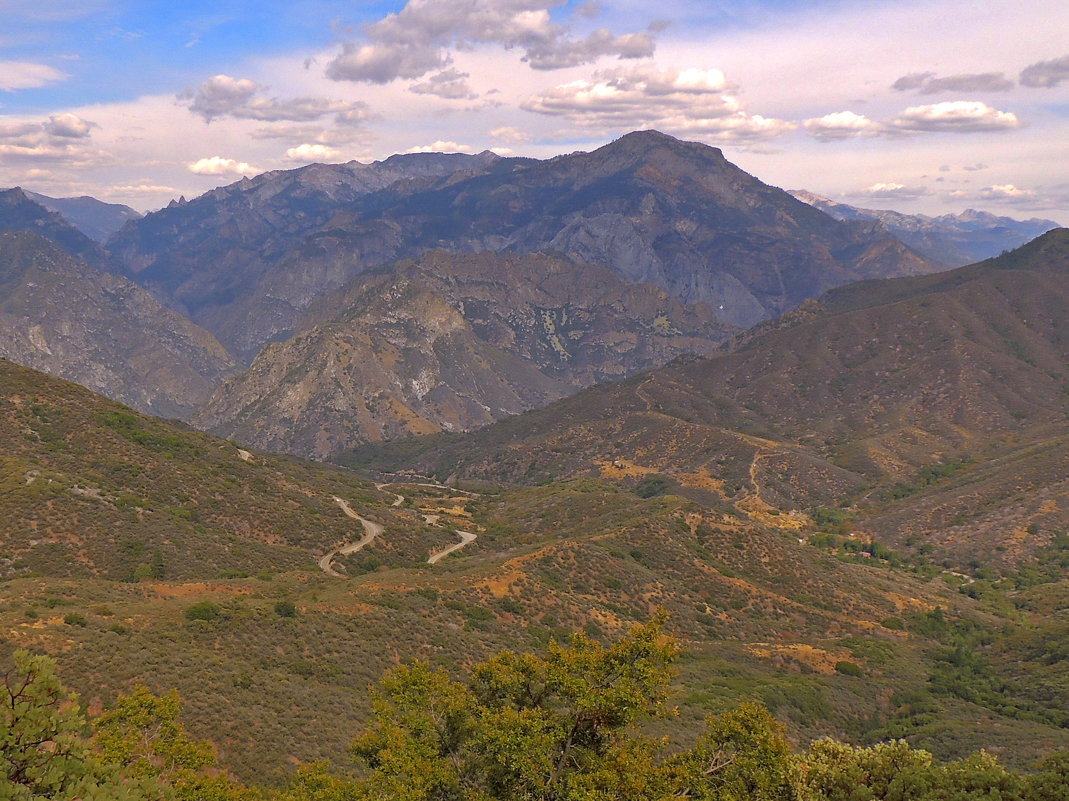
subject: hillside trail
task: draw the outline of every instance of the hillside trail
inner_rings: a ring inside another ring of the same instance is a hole
[[[477,539],[477,535],[471,532],[458,530],[454,532],[461,538],[459,542],[433,552],[428,556],[427,563],[433,565],[446,556],[463,548]],[[447,490],[452,493],[462,494],[471,497],[478,497],[478,493],[462,490],[436,483],[422,482],[397,482],[398,485],[419,486]],[[434,514],[422,514],[422,518],[427,525],[439,527],[440,515]],[[380,491],[391,492],[383,488],[392,485],[384,483],[375,485]],[[403,502],[403,496],[396,496],[402,500],[392,505],[399,505]]]
[[[360,540],[346,544],[324,555],[318,562],[319,567],[327,574],[334,577],[344,578],[346,576],[333,568],[333,559],[339,555],[346,555],[358,552],[385,532],[385,526],[366,519],[355,512],[344,499],[333,495],[333,499],[347,516],[360,522],[364,529],[365,534]],[[459,530],[455,533],[461,538],[460,542],[432,552],[426,562],[433,565],[446,556],[463,548],[478,538],[474,533]],[[415,482],[397,482],[404,485],[432,487],[475,497],[479,494],[453,488],[438,484]],[[374,486],[380,491],[395,496],[391,506],[398,507],[402,506],[406,500],[404,496],[386,488],[393,485],[386,483],[378,483]],[[427,525],[439,527],[440,515],[426,514],[421,516]]]
[[[344,577],[344,574],[337,572],[332,565],[333,558],[338,555],[347,555],[357,552],[372,542],[385,531],[385,526],[366,519],[357,514],[344,499],[334,496],[333,499],[347,516],[360,522],[364,529],[365,535],[359,540],[345,545],[328,553],[319,560],[319,567],[327,574],[336,577]]]
[[[390,484],[384,483],[376,483],[375,488],[380,491],[394,495],[395,500],[392,502],[391,506],[398,507],[404,503],[405,499],[403,495],[384,489]]]
[[[446,556],[463,548],[477,539],[476,535],[470,532],[458,530],[455,532],[461,539],[461,541],[434,552],[427,558],[427,563],[433,565]]]

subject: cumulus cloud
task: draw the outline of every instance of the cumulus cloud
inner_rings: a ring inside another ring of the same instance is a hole
[[[104,166],[115,163],[114,157],[105,151],[49,142],[40,142],[35,144],[12,144],[0,143],[0,160],[11,163],[61,163],[64,167],[75,169]]]
[[[929,194],[924,187],[906,185],[901,183],[890,181],[892,182],[878,182],[866,188],[850,193],[852,197],[874,200],[913,200]]]
[[[435,74],[424,81],[411,86],[410,91],[419,94],[428,94],[447,99],[473,99],[477,97],[466,80],[470,75],[451,68]]]
[[[79,168],[104,165],[112,162],[113,158],[105,151],[94,149],[89,142],[91,130],[100,126],[70,113],[60,113],[41,121],[24,121],[0,123],[0,156],[6,162],[30,163],[35,162],[64,163],[73,168]]]
[[[963,74],[939,77],[929,71],[921,73],[911,73],[900,78],[892,84],[892,88],[898,91],[916,91],[922,94],[934,94],[942,92],[1006,91],[1014,87],[1014,81],[1007,79],[1002,72]]]
[[[105,196],[153,195],[168,194],[176,194],[178,190],[168,185],[164,185],[148,183],[141,183],[137,184],[108,186],[103,192]]]
[[[305,122],[318,120],[329,114],[342,115],[347,125],[358,119],[362,121],[367,116],[367,105],[361,102],[348,102],[319,97],[301,97],[284,100],[264,96],[265,88],[253,81],[220,74],[205,81],[194,90],[188,90],[178,97],[190,101],[188,108],[208,122],[225,117],[263,121],[292,121]]]
[[[569,27],[551,21],[550,9],[563,5],[563,0],[468,0],[460,4],[454,0],[410,0],[403,8],[365,27],[365,43],[345,42],[341,53],[328,64],[326,74],[333,79],[383,84],[399,78],[416,79],[451,65],[450,48],[464,49],[481,44],[493,44],[523,50],[523,58],[533,69],[555,69],[589,63],[603,56],[615,56],[622,59],[650,57],[655,46],[653,34],[648,31],[617,35],[607,29],[598,29],[581,38],[572,37]],[[587,6],[578,11],[581,16],[588,16],[597,7]]]
[[[200,159],[187,164],[187,168],[190,172],[201,175],[245,175],[261,172],[248,163],[218,156],[214,156]]]
[[[950,101],[935,104],[911,107],[887,122],[886,126],[889,131],[901,133],[951,132],[986,132],[1010,130],[1020,127],[1020,122],[1014,113],[999,110],[979,101]]]
[[[1056,87],[1064,81],[1069,80],[1069,55],[1051,60],[1038,62],[1027,67],[1021,72],[1019,80],[1022,85],[1035,88],[1051,88]]]
[[[507,126],[504,126],[492,129],[489,133],[491,137],[512,144],[520,144],[528,142],[531,139],[527,133],[515,127]]]
[[[828,114],[821,117],[804,120],[803,127],[808,134],[822,141],[831,141],[857,137],[874,135],[879,132],[879,126],[867,117],[851,111],[841,111]]]
[[[331,147],[320,144],[305,143],[298,146],[288,149],[285,154],[286,158],[291,161],[301,162],[305,163],[335,161],[338,159],[339,155],[338,151]]]
[[[564,117],[578,125],[612,131],[649,127],[683,135],[693,135],[721,141],[736,142],[773,138],[795,127],[793,123],[749,114],[734,95],[734,88],[719,70],[685,69],[658,70],[653,66],[629,70],[609,70],[596,72],[591,78],[560,85],[522,103],[524,109],[540,114]]]
[[[70,76],[48,65],[24,62],[8,61],[0,61],[0,91],[15,91],[23,89],[36,88],[62,81]]]
[[[64,114],[52,115],[43,125],[44,129],[50,136],[62,138],[79,139],[89,137],[92,128],[97,127],[95,123],[83,119],[71,113],[62,113]]]
[[[415,147],[405,151],[408,153],[469,153],[473,150],[471,146],[457,143],[452,141],[445,141],[439,140],[429,145]]]
[[[1012,184],[1005,184],[1003,185],[992,185],[981,190],[980,196],[985,199],[1029,199],[1035,197],[1035,191],[1022,189]]]

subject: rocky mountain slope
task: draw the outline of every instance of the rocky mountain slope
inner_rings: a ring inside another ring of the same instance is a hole
[[[168,417],[181,416],[205,400],[220,379],[237,366],[215,337],[155,300],[148,292],[123,277],[96,271],[35,232],[0,232],[0,356],[76,382],[148,412]]]
[[[837,221],[729,164],[718,149],[652,132],[632,133],[591,153],[577,153],[543,161],[482,156],[426,161],[407,155],[371,165],[316,166],[236,184],[131,223],[108,243],[129,275],[173,307],[188,313],[244,358],[250,358],[263,342],[288,336],[296,320],[317,296],[340,286],[366,270],[441,247],[456,251],[558,252],[575,261],[605,265],[627,280],[653,283],[686,302],[707,302],[725,322],[745,326],[782,312],[831,287],[859,279],[928,272],[938,268],[883,231]]]
[[[395,156],[372,164],[350,163],[333,165],[315,164],[294,170],[271,172],[211,191],[191,201],[182,200],[130,224],[109,240],[108,247],[121,262],[127,275],[156,294],[164,302],[216,333],[236,353],[249,360],[264,342],[288,336],[298,315],[317,297],[345,284],[357,273],[340,253],[336,263],[324,263],[321,252],[306,242],[308,235],[328,224],[339,207],[399,182],[413,191],[451,175],[484,168],[498,159],[490,152],[472,156],[453,154],[416,154]]]
[[[626,283],[606,268],[571,263],[541,255],[457,254],[435,250],[419,260],[372,271],[317,303],[301,322],[302,331],[291,339],[264,347],[249,369],[225,382],[192,420],[198,426],[261,448],[323,458],[362,442],[444,430],[470,430],[505,416],[547,404],[592,383],[617,378],[667,362],[683,354],[712,353],[730,332],[705,305],[686,306],[656,286]]]
[[[963,266],[995,256],[1018,247],[1048,231],[1058,227],[1057,222],[1037,218],[1018,220],[971,209],[956,215],[947,214],[936,217],[904,214],[896,211],[860,208],[840,203],[804,190],[790,190],[793,196],[820,209],[836,219],[846,221],[869,221],[877,223],[916,252],[936,262],[952,267]]]
[[[668,474],[676,483],[714,499],[746,494],[752,507],[770,506],[782,512],[871,500],[883,515],[882,500],[911,505],[921,497],[928,481],[956,471],[958,483],[974,478],[972,503],[982,496],[992,525],[960,528],[943,543],[942,552],[964,561],[981,552],[993,559],[1025,559],[1069,521],[1065,466],[1050,442],[1059,441],[1069,424],[1069,346],[1063,312],[1069,302],[1069,230],[1057,229],[1020,249],[992,260],[943,274],[852,284],[746,335],[732,353],[673,365],[615,384],[596,387],[547,408],[499,423],[454,441],[429,442],[423,459],[406,447],[405,463],[440,474],[531,482],[563,476],[592,474],[632,481],[650,474]],[[955,516],[947,510],[920,515],[911,527],[875,526],[897,546],[903,546],[910,533],[926,536]],[[997,550],[1011,534],[1036,523],[1043,536],[1024,534],[1017,548]],[[1021,458],[1032,459],[1026,472]]]
[[[126,205],[103,202],[90,196],[55,198],[24,190],[27,197],[45,208],[58,214],[88,237],[102,244],[128,221],[138,219],[143,215]]]

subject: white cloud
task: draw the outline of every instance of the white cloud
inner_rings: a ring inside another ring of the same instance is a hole
[[[399,12],[390,14],[365,28],[366,43],[345,42],[341,53],[329,63],[326,73],[331,79],[383,84],[401,78],[416,79],[451,65],[451,49],[465,50],[477,45],[493,44],[523,50],[523,60],[535,69],[557,69],[590,63],[605,55],[623,58],[643,58],[653,55],[655,41],[650,31],[617,35],[605,28],[594,30],[582,38],[575,38],[568,27],[551,21],[550,10],[564,5],[563,0],[469,0],[460,4],[454,0],[410,0]],[[583,8],[580,17],[587,17],[592,8]]]
[[[649,66],[628,70],[597,71],[591,79],[581,79],[557,86],[524,102],[522,108],[539,114],[564,117],[577,125],[614,132],[643,128],[656,128],[666,132],[728,142],[742,142],[779,136],[796,126],[791,122],[749,114],[734,95],[734,89],[719,70],[687,69],[660,69]]]
[[[873,135],[879,132],[879,126],[866,116],[848,110],[828,114],[821,117],[804,120],[803,126],[807,133],[822,141],[831,141]]]
[[[43,123],[44,130],[51,136],[60,138],[81,139],[89,136],[92,128],[99,127],[94,123],[83,119],[74,114],[67,113],[50,116],[47,122]]]
[[[438,140],[429,145],[414,147],[407,150],[406,153],[468,153],[472,152],[472,146],[461,144],[451,141],[446,141]]]
[[[23,89],[36,88],[62,81],[70,76],[48,65],[24,62],[8,61],[0,61],[0,91],[14,91]]]
[[[1030,198],[1034,197],[1036,193],[1031,190],[1021,189],[1012,184],[1005,184],[1003,185],[993,185],[982,189],[980,194],[982,198],[989,199],[1017,199]]]
[[[848,193],[853,197],[876,200],[896,200],[900,201],[913,200],[928,194],[928,190],[920,186],[910,186],[897,182],[878,182],[861,190]]]
[[[507,126],[503,126],[492,129],[489,133],[491,137],[505,142],[511,144],[521,144],[530,141],[529,134],[515,127]]]
[[[321,97],[300,97],[284,100],[263,96],[264,87],[249,79],[239,79],[221,73],[205,81],[194,90],[188,90],[178,97],[190,100],[189,109],[208,122],[225,117],[263,121],[292,121],[305,122],[318,120],[329,114],[338,114],[344,124],[352,124],[366,118],[367,106],[361,102],[347,102]]]
[[[259,173],[260,171],[246,162],[240,162],[232,159],[216,156],[201,159],[187,164],[187,168],[190,172],[201,175],[245,175]]]
[[[143,184],[134,184],[108,187],[101,193],[108,196],[153,195],[166,194],[177,194],[178,190],[171,186],[146,183]]]
[[[447,99],[473,99],[478,97],[472,90],[467,80],[470,75],[451,68],[430,76],[427,80],[410,86],[410,91],[419,94],[428,94]]]
[[[285,155],[288,160],[307,163],[337,161],[339,157],[339,153],[336,149],[320,144],[315,144],[305,143],[296,147],[290,148],[286,151]]]
[[[996,109],[981,101],[949,101],[936,104],[910,107],[886,123],[888,130],[903,133],[952,132],[985,132],[1010,130],[1020,127],[1021,123],[1015,114]]]

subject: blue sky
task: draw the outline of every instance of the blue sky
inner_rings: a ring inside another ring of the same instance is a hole
[[[293,168],[312,161],[370,160],[416,150],[494,151],[542,157],[598,146],[632,129],[652,127],[724,148],[727,157],[771,184],[814,191],[856,205],[938,213],[977,207],[1018,216],[1046,216],[1069,224],[1069,4],[1061,0],[857,0],[853,2],[784,0],[586,0],[413,0],[409,2],[196,0],[0,0],[0,187],[20,184],[50,195],[90,194],[145,209],[265,170]]]

